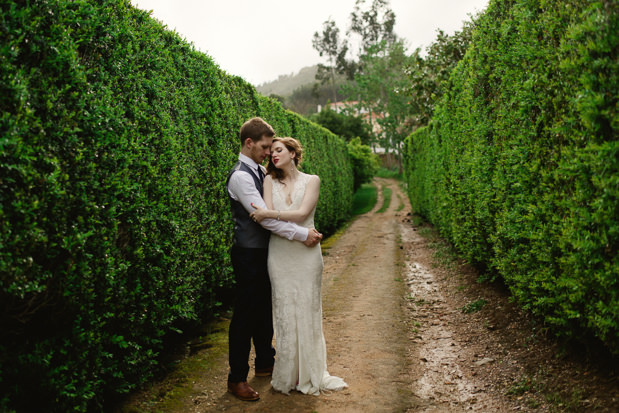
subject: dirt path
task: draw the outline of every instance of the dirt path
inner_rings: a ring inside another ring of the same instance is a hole
[[[227,341],[225,327],[213,336],[218,343],[210,343],[187,359],[195,365],[177,378],[168,378],[148,391],[136,396],[119,411],[125,412],[375,412],[477,412],[585,410],[589,407],[597,407],[596,411],[613,411],[619,398],[616,375],[589,371],[586,380],[554,383],[559,388],[577,384],[580,392],[577,401],[550,403],[539,383],[549,386],[539,375],[540,360],[553,359],[554,348],[539,338],[529,336],[526,316],[509,303],[504,292],[475,286],[475,272],[463,264],[448,260],[437,266],[437,249],[427,229],[412,222],[408,201],[396,181],[376,178],[375,182],[379,190],[379,200],[374,210],[357,218],[324,254],[323,302],[324,328],[330,373],[344,378],[350,386],[346,390],[316,397],[293,393],[289,396],[272,391],[269,378],[256,378],[250,370],[249,382],[261,395],[261,400],[255,403],[241,402],[226,392],[227,354],[222,349]],[[558,364],[547,364],[542,374],[560,376],[564,368],[573,373],[584,367],[565,360]],[[382,204],[381,186],[391,187],[393,195],[389,208],[384,212],[376,212]],[[546,350],[531,352],[531,343]],[[587,387],[592,378],[595,385]]]
[[[289,396],[272,391],[268,378],[249,377],[249,382],[261,395],[261,400],[255,403],[240,402],[224,392],[223,386],[219,386],[219,392],[214,399],[196,406],[195,412],[222,411],[265,412],[376,412],[405,411],[412,406],[411,402],[413,398],[409,378],[407,350],[409,343],[406,326],[406,285],[402,280],[402,260],[399,239],[400,215],[405,215],[407,211],[395,212],[399,205],[398,189],[394,182],[388,182],[394,193],[389,210],[379,214],[374,212],[382,205],[382,197],[373,211],[357,219],[324,255],[323,298],[324,335],[327,343],[328,367],[330,373],[344,378],[350,386],[347,390],[317,397],[293,393]]]

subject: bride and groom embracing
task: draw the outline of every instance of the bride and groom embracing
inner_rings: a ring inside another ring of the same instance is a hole
[[[273,128],[261,118],[252,118],[243,124],[240,131],[241,149],[238,161],[228,176],[227,185],[235,227],[231,258],[236,284],[236,296],[232,318],[229,329],[229,360],[228,391],[241,400],[254,401],[259,399],[259,394],[247,383],[250,347],[253,340],[256,355],[255,376],[272,376],[271,384],[275,390],[287,394],[293,389],[306,394],[318,395],[321,391],[340,390],[348,386],[341,378],[329,375],[327,371],[325,342],[322,329],[321,285],[323,262],[319,243],[323,236],[314,228],[314,214],[319,195],[320,181],[318,176],[302,173],[297,168],[302,156],[302,147],[294,138],[276,138]],[[275,331],[277,358],[271,342]],[[270,160],[266,170],[261,164],[270,154]]]

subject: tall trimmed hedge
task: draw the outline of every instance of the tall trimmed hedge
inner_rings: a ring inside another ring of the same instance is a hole
[[[418,130],[408,138],[406,152],[406,171],[413,208],[429,218],[469,260],[486,267],[505,280],[515,298],[527,309],[544,317],[548,326],[560,334],[573,337],[598,336],[615,354],[619,353],[619,200],[618,85],[619,11],[615,1],[539,0],[492,0],[483,16],[479,19],[472,43],[465,57],[453,72],[429,126]]]
[[[306,170],[323,178],[316,223],[321,230],[331,232],[348,214],[352,202],[353,178],[345,143],[326,130],[282,109],[279,103],[257,94],[251,84],[222,72],[212,60],[125,0],[86,1],[36,0],[28,2],[1,0],[0,27],[0,322],[0,410],[14,405],[45,407],[45,411],[73,411],[100,410],[107,397],[130,390],[151,376],[166,339],[188,324],[208,316],[218,304],[218,293],[232,286],[228,254],[232,228],[224,180],[239,151],[238,131],[244,119],[262,115],[280,134],[298,137],[307,147]]]

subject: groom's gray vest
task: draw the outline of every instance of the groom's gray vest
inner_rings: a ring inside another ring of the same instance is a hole
[[[267,248],[269,243],[270,231],[266,230],[259,224],[253,221],[241,203],[233,199],[228,193],[231,205],[233,219],[235,223],[234,234],[234,245],[239,247],[248,248]],[[228,175],[226,183],[226,188],[233,173],[240,170],[249,173],[254,181],[256,188],[262,197],[263,191],[263,185],[261,180],[257,177],[255,172],[249,166],[239,160]]]

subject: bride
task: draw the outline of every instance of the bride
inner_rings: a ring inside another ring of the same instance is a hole
[[[348,386],[341,378],[328,375],[326,359],[326,347],[322,329],[321,286],[323,263],[320,245],[309,248],[300,243],[272,234],[269,245],[268,266],[272,288],[273,314],[277,353],[271,383],[274,389],[288,395],[291,389],[307,394],[319,395],[321,391],[340,390]],[[302,173],[297,168],[302,156],[302,147],[297,140],[288,137],[274,139],[271,148],[271,156],[264,184],[264,199],[268,209],[258,208],[250,215],[258,222],[266,218],[290,221],[312,228],[314,224],[314,215],[319,195],[320,181],[319,176]]]

